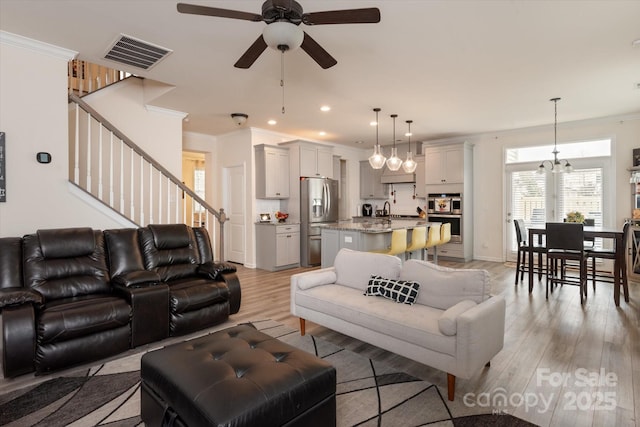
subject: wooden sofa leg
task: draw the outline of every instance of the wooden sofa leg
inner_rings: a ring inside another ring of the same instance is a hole
[[[447,373],[448,393],[448,400],[450,401],[454,401],[455,391],[455,376],[451,374]]]
[[[306,332],[305,331],[305,319],[301,318],[300,319],[300,332],[301,336],[304,336]]]

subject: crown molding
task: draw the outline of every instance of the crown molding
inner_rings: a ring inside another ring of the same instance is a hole
[[[0,43],[29,50],[34,52],[43,54],[67,61],[69,61],[77,57],[78,52],[39,41],[15,34],[0,30]]]

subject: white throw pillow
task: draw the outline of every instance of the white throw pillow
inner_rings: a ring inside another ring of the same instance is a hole
[[[443,312],[438,322],[439,329],[441,333],[445,335],[450,336],[456,335],[457,329],[457,318],[459,315],[477,305],[476,301],[468,300],[463,300]]]

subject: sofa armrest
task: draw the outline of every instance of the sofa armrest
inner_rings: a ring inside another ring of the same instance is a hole
[[[290,281],[290,310],[293,315],[297,315],[296,297],[296,293],[301,290],[305,290],[317,286],[331,284],[336,282],[336,276],[335,267],[329,267],[327,268],[300,273],[292,275]]]
[[[232,264],[228,263],[224,263],[206,262],[206,263],[199,265],[197,271],[199,275],[206,277],[213,280],[222,280],[222,274],[235,272],[237,271],[236,267]]]
[[[126,288],[133,287],[137,287],[156,284],[160,282],[160,276],[156,272],[152,271],[144,270],[134,271],[118,275],[112,278],[112,283],[116,286],[120,286]]]
[[[6,307],[17,306],[31,303],[35,305],[35,307],[41,307],[44,303],[44,299],[41,294],[33,290],[20,287],[14,287],[12,288],[8,288],[0,289],[0,311]]]
[[[457,321],[457,339],[456,346],[457,350],[458,376],[468,378],[487,363],[503,348],[504,341],[506,302],[502,296],[493,296],[458,316]]]
[[[299,273],[291,276],[291,286],[296,289],[303,290],[309,289],[313,287],[318,286],[335,283],[337,279],[334,266],[333,267],[301,273]]]

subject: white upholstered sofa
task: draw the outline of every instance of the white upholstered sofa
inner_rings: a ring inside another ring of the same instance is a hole
[[[341,249],[335,259],[333,267],[298,274],[291,276],[291,313],[300,318],[301,335],[305,335],[305,319],[448,373],[448,399],[454,401],[455,377],[468,378],[484,366],[502,349],[504,340],[505,300],[500,296],[491,296],[488,271],[476,269],[452,269],[417,260],[410,260],[403,263],[395,256]],[[414,304],[400,303],[386,297],[365,295],[372,275],[403,281],[418,282],[419,288]]]

